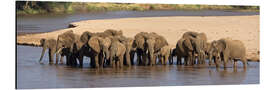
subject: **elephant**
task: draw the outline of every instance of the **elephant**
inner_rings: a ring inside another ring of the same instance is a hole
[[[187,65],[193,65],[194,47],[192,46],[191,39],[188,37],[184,37],[180,38],[177,42],[175,50],[175,53],[177,57],[177,64],[183,65],[182,64],[182,57],[184,57],[184,61],[185,59],[184,64]]]
[[[134,41],[132,45],[133,48],[136,48],[137,58],[137,64],[140,65],[147,63],[145,62],[147,58],[146,51],[146,38],[148,34],[147,32],[139,32],[141,33],[137,33],[134,38]],[[134,55],[133,53],[132,55]]]
[[[52,64],[54,60],[53,57],[54,59],[54,54],[56,54],[56,40],[54,39],[44,39],[44,38],[40,40],[40,43],[43,49],[42,50],[41,56],[39,62],[41,63],[43,57],[46,50],[47,49],[49,49],[49,53],[48,51],[49,57],[49,63]],[[56,61],[57,63],[57,58]]]
[[[80,35],[74,34],[72,30],[65,32],[59,35],[58,34],[57,43],[57,53],[58,51],[57,57],[58,59],[59,54],[63,54],[66,55],[67,65],[77,66],[75,65],[77,65],[77,58],[79,61],[80,67],[82,67],[83,63],[83,56],[89,56],[85,53],[89,53],[89,50],[88,49],[84,49],[86,48],[83,43],[83,42],[80,41]]]
[[[98,65],[99,67],[98,63],[98,61],[101,67],[104,66],[104,62],[105,62],[104,57],[105,55],[105,59],[108,61],[110,56],[109,51],[108,51],[111,44],[111,40],[112,38],[117,36],[122,37],[122,31],[118,31],[110,29],[109,29],[103,32],[92,33],[87,31],[82,34],[80,38],[81,42],[83,42],[85,46],[92,50],[91,53],[92,59],[91,57],[91,62],[96,62],[96,64],[91,63],[93,64],[92,65],[97,67]],[[94,37],[96,38],[93,38]],[[94,39],[91,39],[92,38]]]
[[[123,41],[122,40],[122,44],[124,44],[126,49],[125,51],[124,62],[127,64],[125,65],[131,66],[132,63],[133,65],[134,54],[135,50],[136,49],[132,47],[132,45],[134,41],[134,39],[132,38],[125,37]]]
[[[198,57],[198,61],[197,63],[200,64],[204,64],[205,62],[206,57],[207,45],[207,38],[205,33],[192,32],[190,31],[183,34],[184,39],[185,38],[190,38],[191,40],[192,45],[194,48],[194,53],[197,53]],[[194,61],[195,64],[196,62],[195,61],[195,56],[192,57],[194,57],[192,61]]]
[[[121,43],[120,42],[117,38],[112,38],[112,41],[110,49],[109,47],[110,53],[110,66],[115,67],[115,63],[117,67],[123,67],[123,63],[124,55],[126,51],[125,45]]]
[[[159,62],[160,60],[162,65],[167,65],[167,63],[171,57],[170,54],[171,56],[171,48],[167,45],[163,47],[162,47],[160,51],[156,54],[158,54],[157,57],[159,58]]]
[[[99,59],[99,61],[100,67],[104,67],[104,61],[105,63],[104,57],[105,55],[105,58],[108,62],[110,55],[109,48],[111,45],[111,38],[107,37],[101,37],[95,36],[91,38],[88,43],[89,46],[92,51],[91,50],[93,56],[94,55],[98,55]],[[95,62],[98,62],[96,61],[98,61],[96,57],[95,58]],[[97,66],[98,68],[98,64],[96,63],[96,68]]]
[[[212,53],[214,57],[215,55],[216,64],[217,68],[219,67],[219,63],[222,59],[223,60],[224,68],[225,70],[227,66],[226,65],[228,61],[229,60],[233,60],[234,62],[234,66],[235,70],[237,66],[237,61],[240,60],[242,61],[244,69],[246,69],[247,65],[246,50],[245,46],[243,42],[239,40],[234,40],[226,38],[223,38],[216,41],[213,41],[211,45],[212,45]]]
[[[162,47],[163,49],[163,47],[168,45],[168,43],[166,39],[164,37],[153,32],[152,32],[148,34],[146,40],[146,45],[149,57],[148,56],[149,60],[151,66],[157,64],[155,63],[156,61],[156,57],[155,53],[161,52],[160,51]]]

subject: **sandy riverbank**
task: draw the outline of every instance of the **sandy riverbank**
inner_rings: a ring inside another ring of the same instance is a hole
[[[132,37],[136,35],[136,33],[143,32],[155,32],[159,34],[164,36],[172,47],[174,47],[177,41],[182,35],[184,32],[189,31],[203,32],[207,34],[208,42],[222,38],[229,37],[235,39],[240,40],[244,42],[248,52],[247,57],[250,59],[259,59],[260,41],[259,15],[252,16],[207,16],[203,17],[199,16],[185,16],[163,17],[155,17],[133,18],[114,19],[96,20],[89,20],[71,23],[71,24],[77,27],[58,30],[52,32],[35,34],[29,34],[21,35],[17,36],[17,44],[24,45],[39,46],[39,40],[42,38],[57,38],[57,35],[69,30],[73,30],[75,33],[80,34],[86,31],[97,32],[101,32],[107,29],[113,29],[122,30],[124,35],[128,37]]]

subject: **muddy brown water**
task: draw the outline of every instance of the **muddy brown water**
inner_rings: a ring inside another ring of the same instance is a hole
[[[238,69],[236,72],[231,68],[225,71],[221,68],[218,72],[214,66],[203,65],[199,66],[191,67],[176,65],[169,65],[165,66],[159,65],[153,67],[147,66],[139,66],[125,67],[121,69],[106,68],[100,69],[89,68],[89,58],[84,57],[84,68],[79,68],[69,67],[65,65],[48,65],[48,54],[46,53],[43,60],[44,64],[39,64],[38,61],[41,53],[41,48],[37,47],[24,46],[18,45],[17,48],[17,88],[21,89],[50,88],[83,88],[106,87],[127,87],[150,86],[173,86],[196,85],[224,85],[231,84],[235,85],[242,84],[259,84],[260,80],[259,66],[260,66],[259,62],[250,62],[246,71],[242,70],[242,65],[239,61],[238,65]]]
[[[239,61],[239,67],[237,72],[234,72],[231,67],[225,72],[221,67],[220,72],[216,70],[215,66],[210,66],[206,65],[191,67],[187,67],[175,65],[170,65],[166,66],[158,65],[153,67],[147,66],[138,66],[126,67],[122,69],[114,69],[110,68],[98,69],[89,68],[89,58],[84,58],[84,68],[75,68],[69,67],[65,65],[48,65],[48,53],[46,53],[43,60],[46,64],[39,64],[38,62],[41,52],[42,48],[38,47],[34,47],[17,45],[17,56],[16,65],[17,69],[16,74],[16,87],[20,89],[52,88],[83,88],[106,87],[127,87],[150,86],[173,86],[196,85],[205,85],[244,84],[260,84],[260,73],[259,69],[260,65],[259,62],[249,62],[247,71],[242,70],[242,65]],[[239,12],[217,11],[149,11],[145,12],[129,11],[117,11],[115,12],[104,12],[86,13],[74,14],[52,15],[19,16],[17,16],[17,34],[33,33],[46,32],[53,31],[59,29],[67,28],[69,23],[83,20],[104,19],[118,18],[139,17],[149,17],[172,16],[219,16],[252,15],[258,15],[258,12]]]

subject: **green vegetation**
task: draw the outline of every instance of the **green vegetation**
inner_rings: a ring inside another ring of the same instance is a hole
[[[17,15],[25,15],[44,14],[52,14],[67,13],[84,12],[88,12],[107,11],[111,11],[128,10],[137,11],[156,10],[227,10],[246,11],[255,11],[259,12],[259,6],[241,6],[221,5],[192,5],[172,4],[142,4],[122,3],[103,3],[73,2],[52,2],[34,1],[16,1],[16,9]]]

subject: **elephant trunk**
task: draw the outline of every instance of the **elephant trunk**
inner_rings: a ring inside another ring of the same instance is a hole
[[[41,64],[42,59],[47,48],[47,47],[44,46],[42,50],[41,56],[39,61]]]
[[[109,50],[107,48],[105,51],[105,56],[106,60],[109,60],[110,56]]]

